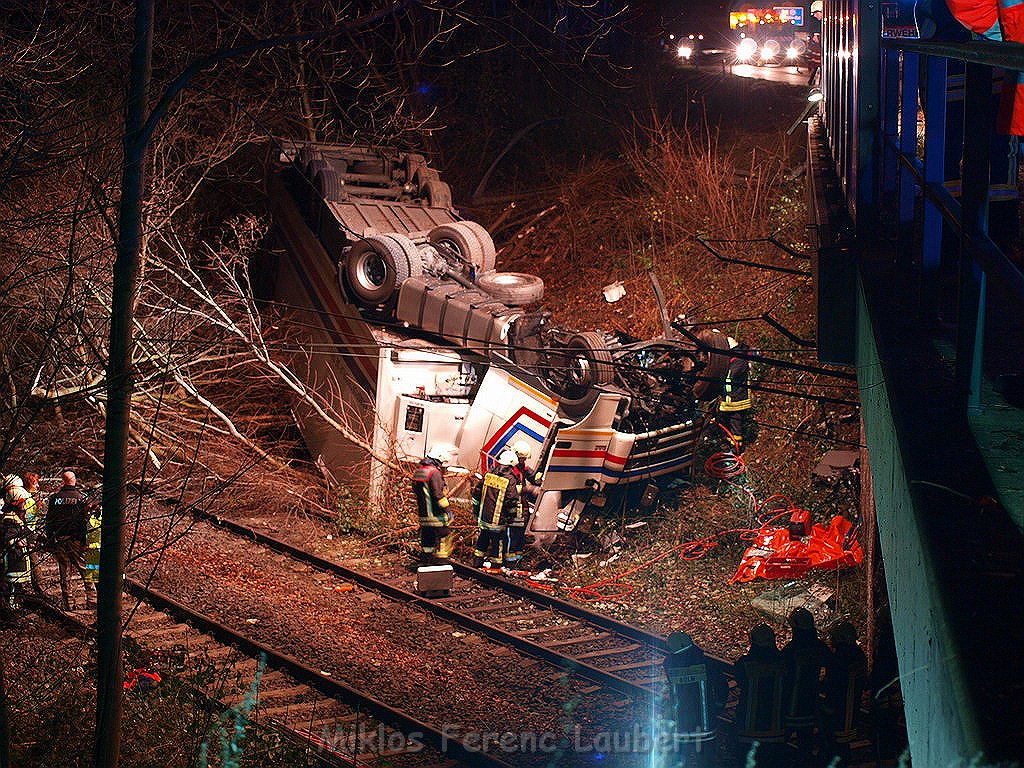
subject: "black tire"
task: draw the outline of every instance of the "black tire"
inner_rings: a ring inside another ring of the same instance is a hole
[[[345,258],[343,279],[342,283],[358,306],[369,309],[379,309],[393,302],[402,283],[411,276],[421,275],[423,271],[421,258],[415,245],[405,236],[397,234],[374,235],[359,241],[351,248]]]
[[[306,176],[309,165],[313,160],[324,160],[319,151],[309,146],[303,146],[297,151],[295,162],[295,167],[301,175]]]
[[[729,354],[717,354],[704,350],[698,350],[697,361],[703,365],[697,374],[700,378],[693,384],[693,394],[699,401],[713,401],[721,392],[725,376],[728,370]],[[729,351],[728,337],[718,331],[704,329],[697,332],[697,337],[703,344],[716,350]]]
[[[430,179],[424,185],[424,192],[430,207],[437,208],[452,208],[452,197],[450,188],[448,184],[437,179]]]
[[[585,332],[574,335],[568,341],[563,352],[556,353],[555,364],[561,367],[549,371],[548,379],[559,398],[559,407],[569,418],[580,419],[590,411],[600,394],[599,386],[612,383],[614,379],[614,365],[607,339],[598,332]]]
[[[324,201],[335,202],[340,202],[343,197],[343,188],[341,180],[336,172],[330,168],[319,170],[314,180],[314,184],[320,196]]]
[[[474,232],[482,247],[482,259],[477,270],[478,274],[484,272],[490,272],[496,269],[496,249],[492,238],[489,232],[481,225],[474,221],[464,220],[459,223],[465,228]]]
[[[480,289],[498,301],[510,306],[522,306],[539,302],[543,299],[544,291],[544,284],[542,278],[530,274],[514,272],[487,272],[478,276],[477,284]]]
[[[428,234],[428,242],[436,247],[441,254],[453,269],[464,272],[468,275],[468,265],[472,265],[477,272],[481,271],[485,256],[485,250],[474,230],[466,226],[464,221],[436,226]]]

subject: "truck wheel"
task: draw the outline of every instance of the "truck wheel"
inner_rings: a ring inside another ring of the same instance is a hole
[[[605,337],[596,332],[583,332],[575,335],[569,339],[563,352],[555,356],[556,364],[560,363],[559,368],[549,372],[549,380],[559,397],[559,406],[567,416],[578,419],[586,415],[594,405],[600,393],[598,386],[611,383],[614,379],[614,362]]]
[[[303,146],[297,151],[295,162],[295,166],[301,175],[306,176],[310,163],[314,160],[324,160],[319,151],[312,147],[308,146]]]
[[[470,264],[478,273],[484,270],[483,264],[486,258],[486,251],[474,229],[466,226],[466,222],[455,222],[450,224],[445,224],[432,228],[428,234],[428,241],[434,245],[453,269],[468,274]]]
[[[693,384],[693,395],[702,401],[712,401],[720,394],[729,365],[729,356],[725,354],[717,354],[704,350],[699,350],[697,356],[697,362],[705,364],[698,373],[700,379]],[[697,338],[704,344],[716,350],[729,351],[728,338],[719,331],[704,329],[697,333]]]
[[[480,242],[483,250],[482,260],[477,269],[477,273],[494,271],[496,267],[496,249],[492,237],[484,227],[475,221],[464,220],[459,222],[464,228],[472,231]]]
[[[343,196],[341,180],[336,172],[330,168],[319,170],[314,180],[314,185],[322,199],[329,202],[340,202]]]
[[[439,208],[448,208],[452,207],[452,198],[450,188],[448,184],[437,179],[430,179],[424,185],[424,192],[430,207]]]
[[[409,277],[421,275],[423,270],[421,257],[414,243],[403,235],[394,234],[372,236],[361,240],[352,246],[345,259],[343,285],[347,286],[356,304],[364,308],[379,308],[393,300],[401,284]]]
[[[542,278],[530,274],[514,272],[486,272],[478,276],[477,284],[480,289],[498,301],[510,306],[518,306],[532,304],[542,300],[544,293],[544,284]]]

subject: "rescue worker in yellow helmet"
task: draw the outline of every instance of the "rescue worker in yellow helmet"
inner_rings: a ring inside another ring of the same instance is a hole
[[[492,572],[500,572],[503,562],[507,526],[514,516],[519,505],[519,493],[515,471],[518,459],[514,451],[506,450],[499,455],[495,466],[486,473],[481,483],[474,492],[480,499],[473,505],[479,509],[478,526],[478,536],[474,553],[474,566]]]
[[[521,559],[525,545],[525,532],[539,489],[539,485],[542,480],[542,474],[536,471],[526,463],[532,454],[530,443],[525,440],[519,440],[513,444],[512,449],[516,456],[517,463],[513,470],[515,475],[520,500],[507,529],[505,565],[510,568],[515,568]]]
[[[451,449],[444,445],[436,445],[431,447],[415,471],[412,481],[412,490],[417,502],[420,531],[421,559],[424,564],[447,563],[453,548],[454,536],[450,528],[452,513],[447,495],[444,473],[445,468],[451,460]]]
[[[743,452],[749,411],[753,407],[749,389],[749,379],[750,365],[749,360],[741,356],[734,356],[730,358],[718,407],[718,422],[729,432],[729,439],[737,456]],[[728,336],[728,343],[731,351],[743,354],[749,352],[749,347]]]
[[[0,618],[6,621],[12,618],[14,610],[18,607],[18,595],[22,593],[31,580],[28,550],[28,532],[15,505],[6,503],[6,499],[0,517],[0,574]],[[8,482],[14,476],[10,476],[4,481],[8,489],[16,487],[22,490],[20,478],[16,478],[19,485]]]

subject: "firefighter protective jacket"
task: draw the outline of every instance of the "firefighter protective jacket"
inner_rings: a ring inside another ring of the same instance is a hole
[[[0,553],[2,553],[3,578],[10,584],[27,583],[30,579],[30,564],[28,554],[28,532],[17,515],[12,509],[4,512],[0,522]]]
[[[1024,5],[1017,0],[947,0],[948,7],[958,21],[973,32],[991,40],[1024,42]],[[1001,99],[996,121],[996,128],[999,133],[1013,135],[1024,135],[1024,85],[1021,73],[1007,71],[1004,77]]]
[[[711,666],[705,654],[698,646],[691,644],[688,648],[669,654],[664,661],[664,668],[671,692],[671,698],[675,713],[675,730],[677,734],[685,734],[691,743],[713,740],[716,736],[717,717],[724,706],[728,695],[728,685],[723,674]]]
[[[793,638],[783,649],[781,654],[786,670],[786,678],[783,707],[786,726],[794,728],[802,728],[813,727],[817,719],[821,672],[831,654],[830,650],[817,636],[815,631],[795,630]]]
[[[421,527],[440,527],[447,526],[451,520],[443,473],[440,466],[434,459],[424,458],[415,471],[412,482],[412,489],[417,501],[419,523]]]
[[[752,407],[748,384],[750,364],[747,359],[740,357],[732,357],[729,362],[727,373],[724,381],[722,397],[718,409],[723,412],[728,412],[746,410]],[[741,344],[733,349],[742,352],[749,351],[747,346]]]
[[[514,519],[519,507],[520,497],[516,474],[513,467],[498,466],[484,476],[480,489],[481,494],[479,527],[488,530],[503,530]]]
[[[527,465],[516,465],[513,469],[519,497],[519,501],[510,524],[516,526],[525,526],[527,515],[527,506],[537,497],[537,487],[542,481],[542,474]]]
[[[748,653],[738,659],[735,665],[736,679],[740,691],[736,717],[737,737],[744,742],[782,742],[786,734],[782,719],[782,704],[785,670],[780,653],[774,644],[770,647],[752,646]]]

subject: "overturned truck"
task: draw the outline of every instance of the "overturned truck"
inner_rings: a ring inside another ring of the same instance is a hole
[[[539,544],[575,527],[582,515],[604,507],[610,495],[624,487],[691,470],[705,425],[697,401],[717,398],[728,361],[725,336],[708,330],[697,337],[666,322],[661,337],[644,339],[598,331],[575,331],[556,326],[548,312],[534,309],[543,298],[544,282],[536,275],[497,271],[495,245],[482,225],[462,219],[452,205],[449,188],[419,154],[323,144],[283,144],[268,178],[268,195],[283,250],[273,280],[278,303],[308,316],[295,324],[307,385],[327,408],[296,405],[296,418],[309,448],[325,472],[348,482],[366,480],[371,500],[382,504],[389,486],[387,466],[420,460],[431,444],[452,445],[455,464],[469,471],[486,471],[505,447],[526,439],[543,477],[529,531]],[[342,439],[324,416],[325,409],[342,414],[361,439]]]

